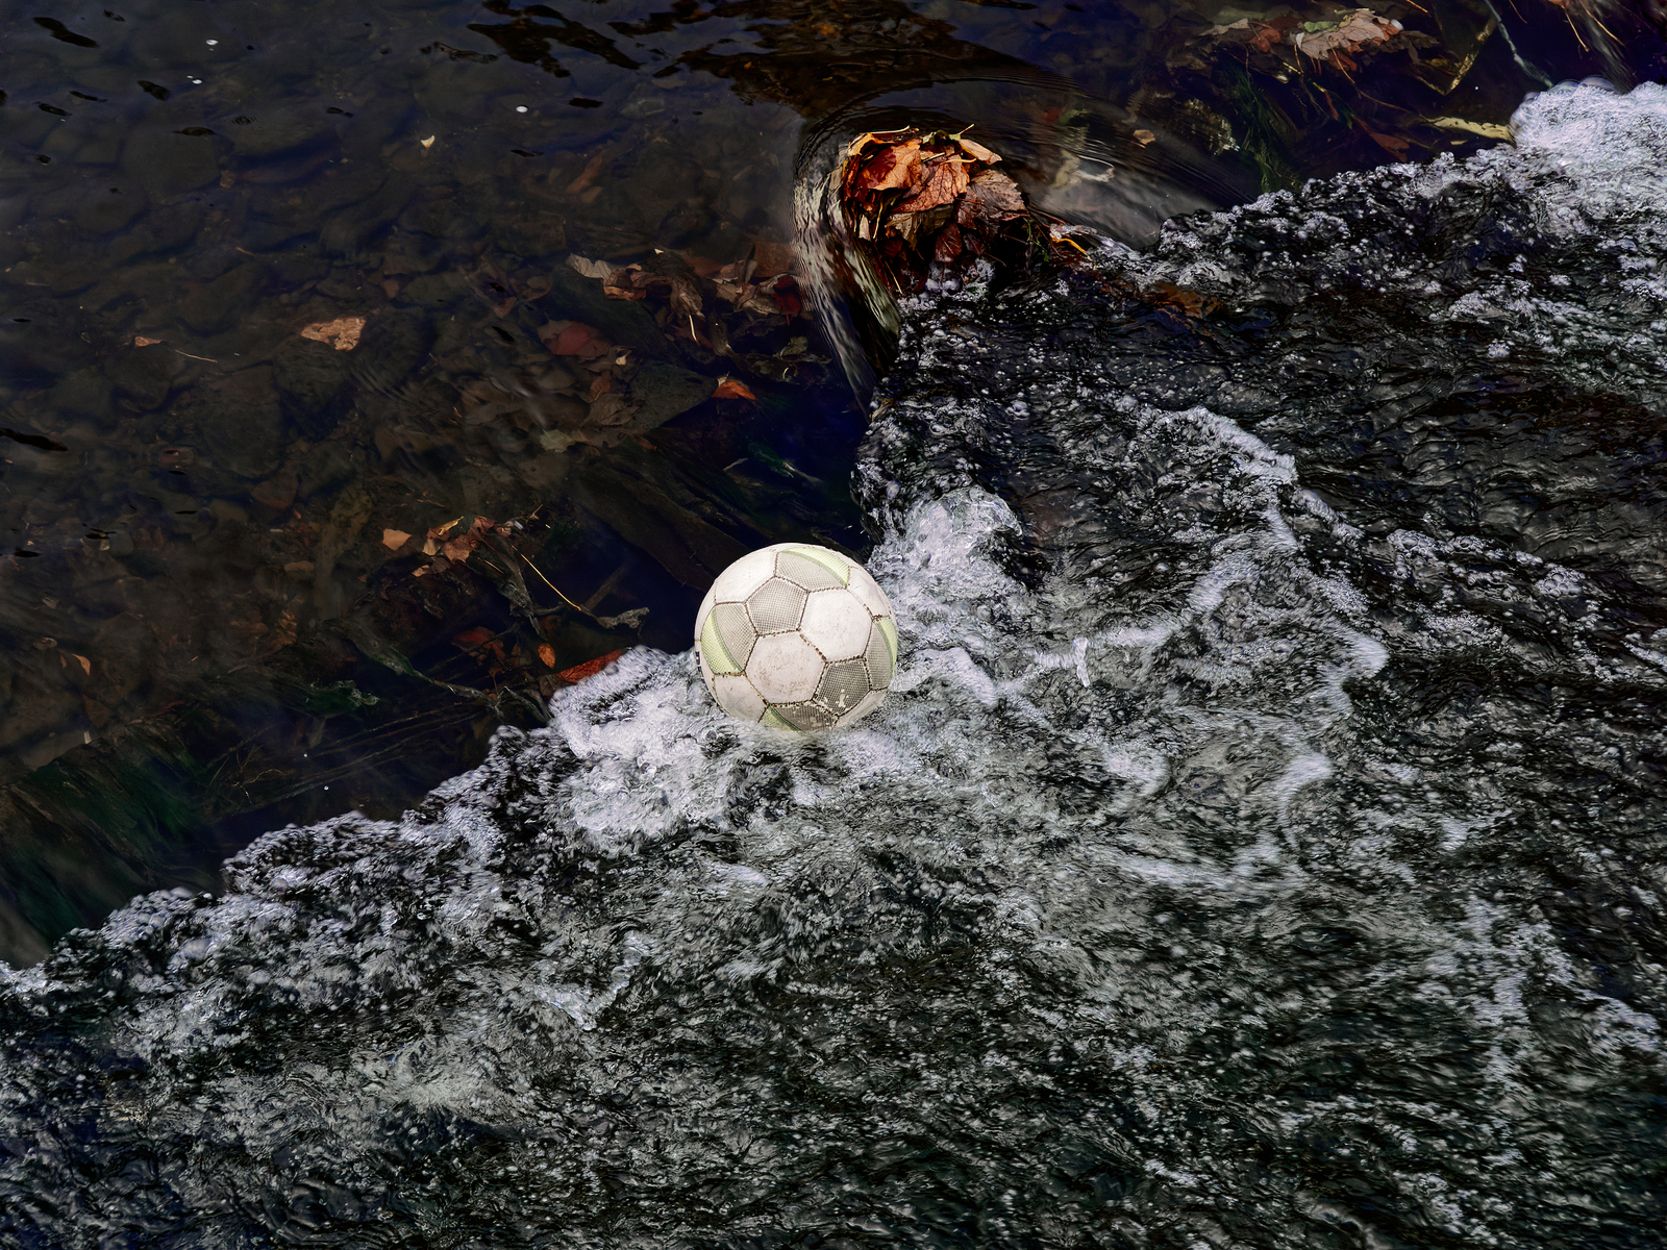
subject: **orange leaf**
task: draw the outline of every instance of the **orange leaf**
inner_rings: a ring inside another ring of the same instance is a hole
[[[494,636],[494,631],[481,625],[454,635],[453,641],[457,646],[469,650],[480,648],[490,642]]]
[[[358,345],[365,323],[365,317],[345,317],[309,325],[299,331],[301,337],[333,346],[337,351],[351,351]]]
[[[623,654],[623,650],[615,650],[558,672],[558,676],[567,681],[575,683],[596,675]]]
[[[413,537],[410,533],[396,529],[384,528],[382,535],[382,544],[390,550],[396,550],[406,544]]]
[[[539,657],[546,667],[554,668],[556,664],[556,657],[554,649],[549,643],[541,643],[537,648]]]
[[[743,383],[727,376],[719,380],[712,397],[718,399],[744,399],[756,402],[757,396]]]
[[[137,348],[143,348],[160,344],[162,340],[141,335],[135,335],[133,342],[133,346]]]

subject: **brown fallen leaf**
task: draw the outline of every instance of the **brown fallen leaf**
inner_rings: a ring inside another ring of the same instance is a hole
[[[1357,124],[1362,131],[1396,160],[1401,161],[1407,160],[1411,151],[1411,142],[1406,139],[1385,133],[1366,125],[1357,118]]]
[[[436,141],[436,135],[431,135],[418,141],[420,145],[425,151],[432,147]]]
[[[745,384],[733,378],[725,376],[719,380],[711,396],[716,399],[741,399],[756,401],[757,397]]]
[[[954,262],[966,248],[960,227],[951,223],[939,233],[934,243],[933,258],[940,263],[947,264]]]
[[[87,657],[78,653],[70,653],[75,660],[79,663],[85,674],[90,676],[92,669],[92,665],[91,660]]]
[[[1299,27],[1299,18],[1293,14],[1278,14],[1267,20],[1242,18],[1229,24],[1215,26],[1206,31],[1206,35],[1225,44],[1237,44],[1263,55],[1271,55],[1286,42],[1286,36]]]
[[[796,262],[796,252],[791,244],[773,242],[755,239],[753,245],[753,259],[756,264],[756,272],[762,275],[773,276],[787,273],[793,269]]]
[[[133,346],[137,348],[144,348],[161,344],[162,340],[141,335],[135,335],[133,342]]]
[[[804,307],[802,297],[797,281],[790,275],[785,274],[778,277],[771,289],[776,306],[783,315],[790,319],[802,316]]]
[[[911,193],[896,205],[896,211],[900,213],[919,213],[950,204],[968,188],[969,178],[965,162],[952,156],[943,156],[928,165],[925,178],[916,185]]]
[[[1157,136],[1153,131],[1143,128],[1132,131],[1132,137],[1140,147],[1147,147],[1156,141]]]
[[[1005,174],[992,170],[986,170],[979,173],[969,181],[967,192],[957,207],[957,221],[961,226],[992,228],[1001,223],[1022,217],[1026,211],[1023,197],[1016,183]]]
[[[329,344],[337,351],[350,351],[357,347],[365,324],[365,317],[353,316],[308,325],[299,331],[300,336],[309,340]]]
[[[557,675],[564,680],[575,683],[596,675],[625,653],[621,650],[615,650],[560,671]]]
[[[567,194],[578,195],[590,189],[611,157],[610,148],[604,147],[595,152],[578,174],[566,187]]]
[[[980,144],[961,136],[955,136],[956,143],[967,155],[990,166],[998,163],[1002,160],[998,154]]]
[[[605,355],[611,350],[610,346],[594,328],[580,322],[563,320],[548,323],[538,331],[539,337],[552,355],[592,359]]]
[[[382,544],[390,550],[397,550],[411,540],[413,534],[397,529],[385,528],[382,533]]]
[[[857,184],[863,192],[872,193],[895,189],[911,188],[919,181],[921,161],[920,141],[916,139],[883,149],[872,159],[862,166]]]
[[[1278,22],[1270,22],[1259,26],[1249,40],[1250,46],[1257,51],[1266,54],[1271,53],[1283,43],[1288,27]]]
[[[467,530],[461,531],[442,545],[441,551],[444,557],[454,563],[464,563],[495,524],[487,518],[477,516],[472,521]]]
[[[1333,28],[1296,34],[1292,41],[1299,51],[1316,60],[1348,56],[1363,49],[1388,42],[1401,32],[1403,24],[1393,19],[1381,18],[1369,9],[1357,8],[1346,16]]]
[[[554,668],[556,664],[556,655],[553,647],[548,642],[539,644],[537,651],[540,660],[546,667]]]

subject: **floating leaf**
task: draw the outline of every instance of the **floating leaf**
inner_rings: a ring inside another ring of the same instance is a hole
[[[385,528],[382,533],[382,544],[391,550],[396,550],[405,545],[412,538],[412,534],[398,529]]]
[[[144,348],[161,344],[162,340],[141,335],[135,335],[133,342],[133,346],[137,348]]]
[[[556,664],[556,655],[553,647],[548,642],[539,644],[537,651],[540,660],[546,667],[554,668]]]

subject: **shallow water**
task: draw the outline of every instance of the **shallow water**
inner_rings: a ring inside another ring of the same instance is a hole
[[[1640,1246],[1660,1244],[1663,1068],[1667,587],[1661,540],[1667,91],[1563,87],[1524,106],[1515,149],[1337,178],[1173,227],[1147,253],[1105,240],[1084,269],[1023,289],[942,291],[907,309],[899,359],[879,393],[857,480],[905,647],[892,699],[855,732],[799,741],[721,718],[686,655],[634,649],[607,673],[557,696],[549,729],[500,733],[487,761],[396,822],[355,817],[268,834],[230,864],[225,897],[154,894],[25,972],[0,972],[0,1231],[20,1245],[619,1245]],[[1167,282],[1208,297],[1171,308],[1152,298]]]

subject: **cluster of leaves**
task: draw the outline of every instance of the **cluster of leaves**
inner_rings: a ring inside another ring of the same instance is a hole
[[[1530,77],[1499,94],[1490,86],[1501,75],[1529,74],[1518,55],[1502,45],[1511,38],[1497,9],[1485,0],[1455,0],[1438,14],[1415,0],[1377,0],[1369,7],[1308,1],[1243,16],[1243,9],[1206,0],[1175,21],[1182,27],[1168,56],[1169,82],[1148,94],[1144,111],[1167,128],[1217,151],[1241,149],[1258,165],[1265,188],[1289,186],[1301,176],[1390,157],[1399,160],[1508,135],[1497,112],[1536,81]]]
[[[908,130],[863,133],[849,145],[839,176],[839,202],[849,236],[872,250],[895,289],[906,290],[917,285],[929,265],[950,266],[1027,247],[1036,239],[1035,223],[1022,191],[1010,176],[996,168],[1002,157],[962,134]]]
[[[458,516],[417,531],[384,527],[380,542],[395,560],[385,570],[377,598],[386,621],[414,611],[440,623],[462,615],[480,616],[479,610],[460,611],[493,587],[496,601],[510,610],[491,625],[477,624],[449,636],[452,645],[477,665],[491,686],[486,691],[415,671],[398,659],[377,657],[393,667],[459,695],[497,705],[500,695],[529,688],[545,699],[559,686],[593,675],[622,652],[617,648],[578,664],[560,668],[559,654],[571,652],[571,621],[588,621],[590,636],[639,629],[648,609],[637,608],[611,616],[597,613],[596,606],[614,586],[612,580],[583,604],[570,597],[543,571],[536,557],[549,536],[551,521],[542,507],[525,516],[499,522],[480,515]],[[408,627],[392,632],[409,635],[415,631]]]
[[[1407,30],[1400,20],[1380,15],[1364,7],[1327,17],[1309,20],[1293,11],[1275,13],[1263,18],[1245,18],[1212,28],[1208,33],[1226,45],[1238,45],[1261,62],[1256,68],[1301,73],[1330,67],[1346,74],[1360,69],[1360,59],[1378,52],[1433,44],[1431,37]]]
[[[619,263],[573,255],[566,262],[573,271],[599,282],[607,298],[641,303],[650,310],[667,339],[694,347],[702,356],[729,361],[742,371],[773,378],[791,379],[793,366],[804,361],[808,343],[793,343],[794,323],[804,317],[805,303],[793,268],[794,254],[788,246],[756,241],[747,259],[725,263],[663,250],[640,262]]]

